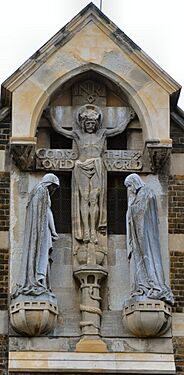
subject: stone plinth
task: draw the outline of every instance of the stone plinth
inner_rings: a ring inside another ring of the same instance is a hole
[[[117,352],[111,353],[73,353],[57,351],[57,352],[42,351],[38,352],[31,351],[27,352],[19,351],[9,352],[9,371],[14,373],[29,372],[38,372],[38,368],[40,372],[60,373],[60,372],[64,374],[69,373],[92,373],[99,374],[103,373],[136,374],[175,374],[174,354],[138,353],[121,353]]]
[[[124,307],[122,316],[124,325],[131,333],[137,337],[153,337],[163,335],[170,328],[171,324],[171,307],[167,304],[162,301],[156,300],[145,300],[147,301],[135,302],[131,302]]]
[[[58,310],[57,305],[47,301],[22,301],[14,303],[10,307],[10,318],[11,324],[14,330],[18,333],[25,336],[38,336],[46,334],[50,332],[55,326],[57,320]]]
[[[103,353],[108,352],[107,346],[105,342],[99,338],[94,339],[88,338],[83,338],[77,343],[76,348],[76,352],[91,353]]]

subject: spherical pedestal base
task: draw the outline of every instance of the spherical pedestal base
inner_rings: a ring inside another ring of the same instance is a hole
[[[155,300],[147,300],[139,302],[134,302],[127,304],[123,309],[122,318],[124,327],[131,332],[134,336],[139,337],[154,337],[162,335],[170,328],[171,324],[171,307],[163,301]]]
[[[37,336],[44,335],[50,332],[55,326],[57,319],[58,311],[58,307],[54,304],[47,301],[22,301],[20,302],[16,302],[10,305],[10,321],[13,328],[16,332],[22,335],[27,336]]]

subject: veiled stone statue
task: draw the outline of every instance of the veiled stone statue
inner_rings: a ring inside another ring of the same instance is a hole
[[[103,115],[101,109],[94,105],[87,104],[79,108],[76,118],[78,124],[78,128],[71,130],[64,129],[57,119],[57,108],[52,107],[50,111],[51,118],[54,128],[61,134],[74,140],[78,149],[79,159],[75,162],[73,184],[73,210],[72,214],[73,218],[74,236],[78,241],[82,241],[85,243],[98,243],[98,237],[97,232],[105,233],[107,224],[106,219],[106,197],[104,165],[102,160],[102,156],[105,149],[105,145],[106,137],[114,136],[123,132],[130,121],[135,115],[134,111],[128,107],[124,115],[124,121],[117,126],[110,129],[102,128]]]
[[[162,263],[159,236],[158,217],[158,213],[156,197],[152,189],[144,183],[140,177],[134,173],[128,176],[125,180],[125,185],[128,189],[128,194],[127,227],[127,239],[128,259],[133,262],[134,282],[134,287],[130,297],[148,298],[162,300],[170,304],[174,304],[172,292],[165,282],[164,273]]]
[[[48,173],[42,178],[41,182],[36,185],[30,193],[26,209],[26,215],[24,235],[23,252],[21,263],[19,280],[18,281],[16,290],[12,293],[13,299],[19,295],[27,295],[38,296],[45,293],[52,294],[50,282],[50,266],[51,260],[50,256],[52,251],[52,242],[58,239],[58,236],[56,232],[53,216],[51,209],[51,204],[50,195],[52,195],[57,187],[59,187],[59,180],[54,174]]]

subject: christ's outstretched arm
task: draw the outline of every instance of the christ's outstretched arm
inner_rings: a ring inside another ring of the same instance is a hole
[[[107,137],[112,136],[118,135],[119,134],[123,132],[131,120],[135,117],[135,113],[133,109],[127,106],[124,115],[124,120],[117,126],[111,129],[107,129],[105,133]]]
[[[61,125],[57,118],[57,108],[53,107],[51,107],[50,110],[50,116],[53,127],[57,132],[69,138],[75,139],[74,138],[74,134],[72,130],[69,130],[63,129],[62,124]]]

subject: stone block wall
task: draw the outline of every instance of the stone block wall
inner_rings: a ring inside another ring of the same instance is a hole
[[[4,375],[8,373],[8,326],[7,322],[8,318],[8,282],[9,274],[8,276],[9,254],[9,215],[10,193],[10,181],[9,164],[6,159],[7,152],[9,147],[9,143],[10,127],[11,123],[10,118],[5,118],[0,124],[0,374]]]

